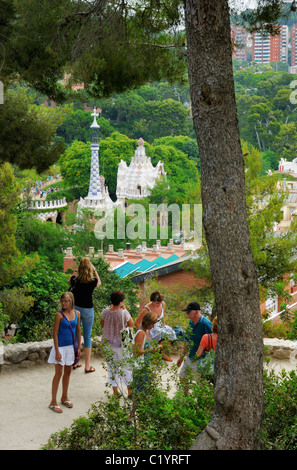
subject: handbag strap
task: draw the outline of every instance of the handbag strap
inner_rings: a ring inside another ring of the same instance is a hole
[[[71,324],[70,322],[64,314],[63,311],[60,311],[60,312],[65,319],[67,321],[70,328],[72,335],[74,343],[76,339],[72,329]],[[76,310],[74,310],[75,312],[75,316],[76,314]]]
[[[122,308],[122,326],[124,330],[125,328],[124,315],[124,311]]]
[[[208,344],[209,350],[213,349],[213,345],[212,336],[211,334],[208,334]]]
[[[146,333],[144,332],[145,333],[142,346],[142,348],[143,350],[146,342]],[[134,340],[135,339],[137,335],[140,331],[144,331],[139,328],[136,333],[135,336]]]

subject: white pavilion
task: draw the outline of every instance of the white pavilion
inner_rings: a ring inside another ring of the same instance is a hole
[[[151,189],[155,186],[157,180],[163,176],[166,177],[166,173],[164,169],[163,163],[159,161],[157,165],[154,167],[151,162],[151,158],[146,156],[145,151],[144,142],[141,137],[138,141],[138,146],[129,166],[125,161],[121,160],[118,167],[116,195],[117,197],[117,205],[124,207],[127,199],[139,199],[147,197],[150,193]]]

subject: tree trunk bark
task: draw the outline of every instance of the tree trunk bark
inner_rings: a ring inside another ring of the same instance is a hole
[[[263,403],[263,344],[257,275],[250,244],[246,207],[244,159],[242,154],[236,107],[232,63],[229,10],[227,0],[184,0],[187,38],[188,64],[193,118],[201,159],[201,184],[204,226],[210,259],[216,307],[218,314],[218,340],[215,361],[215,411],[205,430],[196,440],[192,449],[211,449],[249,450],[258,448],[257,434],[262,423]]]

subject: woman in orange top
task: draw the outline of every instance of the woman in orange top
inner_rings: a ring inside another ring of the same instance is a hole
[[[206,334],[202,336],[199,347],[197,351],[197,357],[200,358],[204,352],[205,351],[207,352],[213,349],[214,350],[216,349],[217,339],[217,317],[215,317],[212,323],[212,333],[210,334]]]

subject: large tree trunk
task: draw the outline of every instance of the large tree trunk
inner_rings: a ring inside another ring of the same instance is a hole
[[[256,270],[251,250],[246,210],[244,160],[242,153],[238,126],[232,66],[230,30],[228,4],[227,0],[184,0],[185,6],[188,62],[193,118],[201,159],[201,181],[203,213],[203,222],[209,252],[216,306],[218,314],[218,339],[215,362],[215,411],[205,431],[196,439],[193,449],[258,449],[257,434],[261,425],[263,409],[263,347],[258,286]]]

